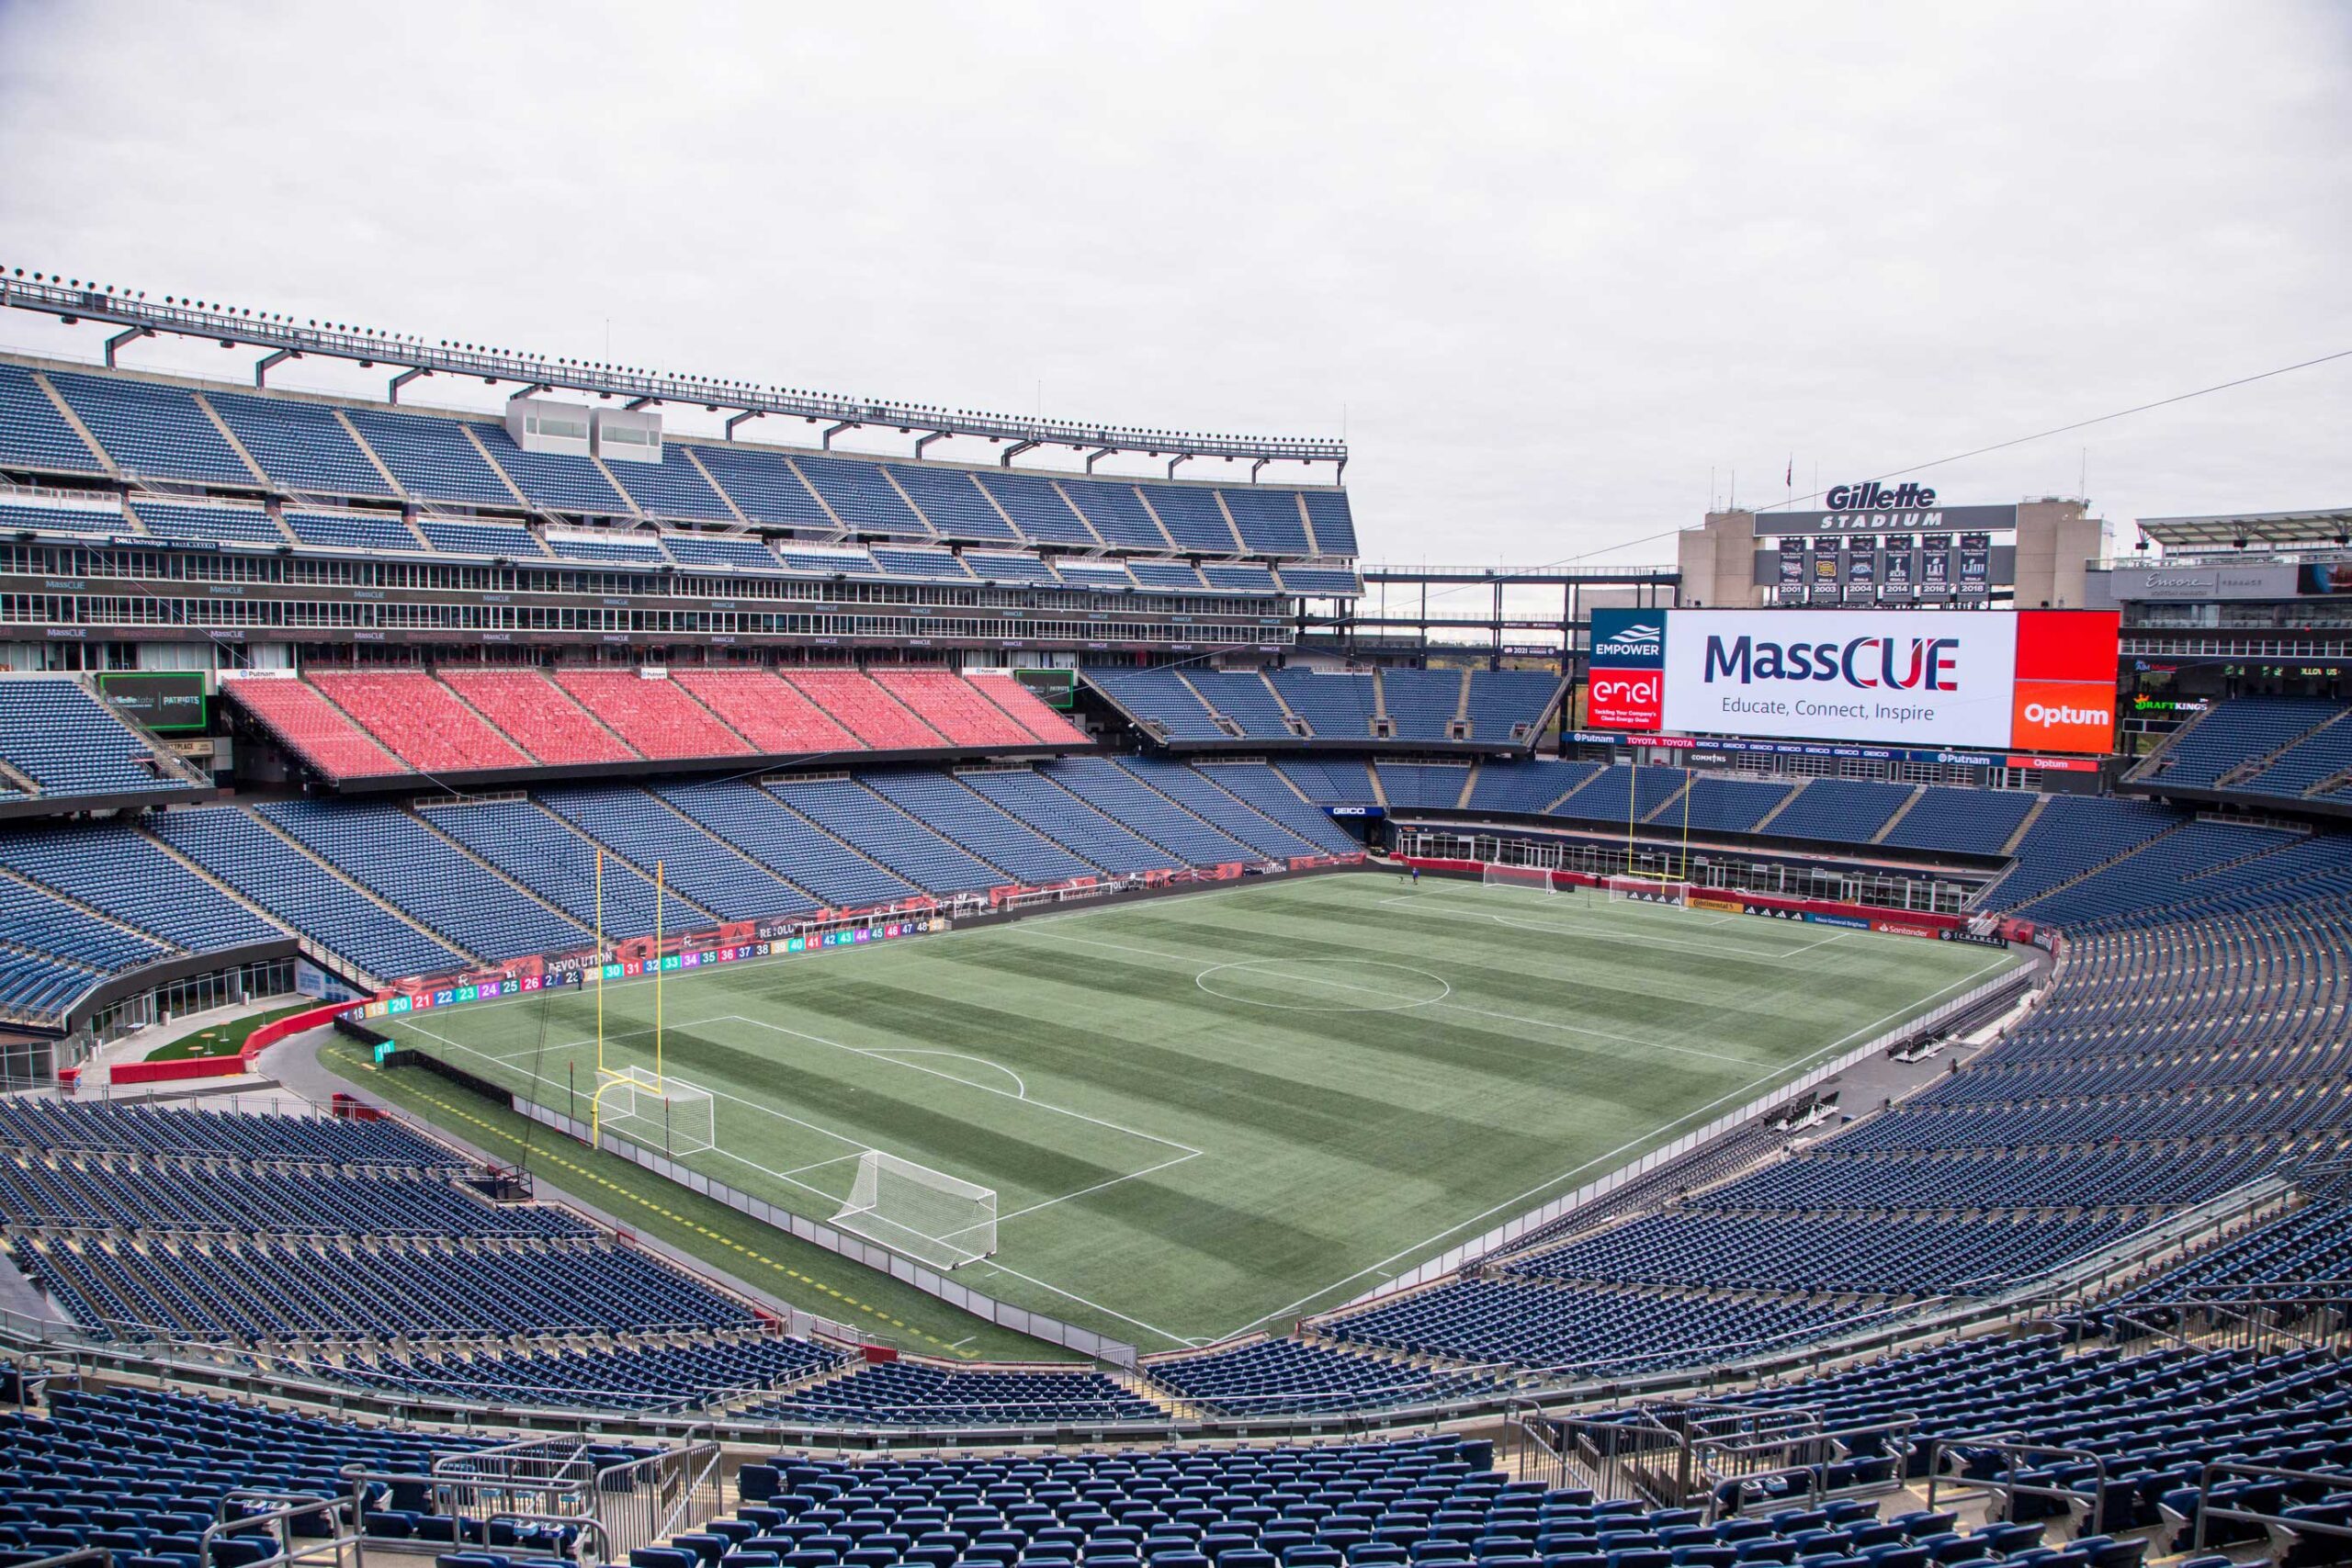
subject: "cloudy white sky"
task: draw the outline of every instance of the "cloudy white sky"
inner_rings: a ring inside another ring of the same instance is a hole
[[[1800,493],[2352,346],[2352,8],[2341,4],[1594,5],[938,6],[69,4],[0,0],[0,264],[422,334],[869,396],[1181,428],[1346,436],[1366,555],[1401,563],[1668,558],[1657,532],[1697,522],[1712,493],[1777,501],[1792,457]],[[2352,502],[2352,358],[1932,473],[1949,501],[2078,491],[2110,518]],[[10,312],[0,347],[95,355],[97,335]],[[137,363],[243,376],[250,355],[155,344]],[[379,391],[381,379],[306,363],[289,384]]]

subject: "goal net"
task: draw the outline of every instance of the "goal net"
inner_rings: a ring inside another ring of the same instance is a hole
[[[1611,876],[1605,880],[1606,895],[1610,901],[1634,901],[1678,907],[1687,907],[1690,886],[1686,882],[1635,876]]]
[[[710,1092],[673,1077],[657,1079],[642,1069],[629,1068],[608,1078],[598,1091],[596,1108],[597,1128],[675,1158],[715,1148],[715,1100]]]
[[[996,1249],[997,1192],[876,1149],[862,1153],[853,1188],[832,1224],[922,1262],[950,1269],[992,1254]]]
[[[1485,863],[1482,871],[1482,884],[1487,887],[1504,886],[1522,888],[1545,893],[1557,892],[1552,874],[1547,868]]]

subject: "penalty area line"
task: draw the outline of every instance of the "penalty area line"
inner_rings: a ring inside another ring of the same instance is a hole
[[[1662,1135],[1748,1091],[1784,1077],[1792,1077],[1815,1061],[1897,1020],[1917,1016],[1945,996],[2002,965],[2006,959],[1996,958],[1932,993],[1850,1031],[1847,1034],[1763,1075],[1610,1150],[1589,1159],[1514,1197],[1506,1199],[1420,1241],[1399,1249],[1322,1288],[1217,1337],[1219,1341],[1247,1333],[1268,1322],[1292,1314],[1371,1275],[1393,1278],[1389,1266],[1422,1254],[1446,1239],[1552,1190],[1577,1176],[1658,1140]]]

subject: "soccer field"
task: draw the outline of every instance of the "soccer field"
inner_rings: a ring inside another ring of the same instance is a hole
[[[1337,1304],[1429,1255],[1568,1190],[2015,963],[1984,947],[1476,884],[1351,874],[1261,882],[888,943],[698,970],[662,982],[662,1063],[669,1075],[715,1096],[715,1146],[686,1162],[744,1191],[831,1223],[872,1148],[997,1190],[999,1250],[954,1276],[983,1292],[1155,1350],[1213,1340]],[[542,994],[379,1022],[403,1043],[583,1117],[597,1076],[594,989]],[[636,980],[604,987],[607,1066],[651,1066],[654,986]]]

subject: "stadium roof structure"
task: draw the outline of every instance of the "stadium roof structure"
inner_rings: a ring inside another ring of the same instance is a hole
[[[2169,548],[2198,549],[2341,545],[2352,536],[2352,506],[2305,511],[2138,519],[2138,525],[2149,538]]]
[[[626,401],[630,408],[672,403],[732,412],[727,434],[748,420],[773,415],[824,423],[823,446],[845,430],[874,426],[917,435],[916,457],[933,441],[950,436],[984,438],[1003,446],[1001,464],[1042,445],[1086,451],[1088,472],[1101,457],[1128,453],[1170,458],[1169,471],[1195,457],[1249,461],[1253,480],[1269,462],[1332,463],[1335,481],[1344,471],[1349,451],[1344,440],[1253,436],[1181,432],[1001,414],[761,386],[744,381],[658,372],[458,344],[239,308],[190,302],[171,295],[157,304],[144,293],[14,269],[0,275],[0,305],[51,315],[71,325],[86,320],[122,327],[106,344],[105,360],[113,368],[119,350],[141,338],[166,333],[270,351],[254,367],[255,386],[264,386],[268,370],[288,360],[317,355],[396,367],[387,396],[396,403],[402,385],[438,373],[520,385],[522,394],[563,389]]]

